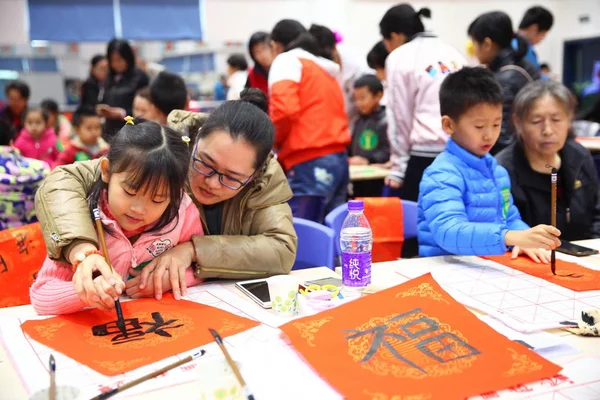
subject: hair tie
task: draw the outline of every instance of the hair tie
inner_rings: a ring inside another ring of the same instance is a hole
[[[131,116],[127,116],[123,119],[126,121],[126,124],[134,125],[134,118]]]
[[[186,136],[182,136],[181,138],[184,143],[189,147],[189,144],[191,140],[190,137]]]
[[[338,44],[342,42],[343,41],[343,37],[340,32],[336,31],[333,31],[333,33],[335,37],[336,44]]]

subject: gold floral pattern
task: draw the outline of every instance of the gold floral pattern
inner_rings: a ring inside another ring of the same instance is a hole
[[[123,370],[128,368],[133,365],[137,365],[147,361],[150,358],[137,358],[130,360],[108,361],[103,361],[97,362],[97,366],[98,365],[109,370],[114,372]]]
[[[238,331],[244,328],[246,324],[238,323],[237,323],[231,320],[229,320],[225,318],[221,318],[221,320],[223,324],[219,331],[222,334],[229,333],[227,332],[234,331]]]
[[[508,348],[509,353],[510,351],[513,361],[511,368],[504,374],[508,376],[513,376],[519,374],[524,374],[535,371],[541,370],[543,367],[542,365],[534,361],[530,358],[528,354],[519,354],[516,349]]]
[[[428,400],[432,398],[431,394],[426,394],[404,395],[387,395],[383,393],[379,392],[370,392],[365,389],[363,393],[371,398],[371,400]]]
[[[428,297],[436,301],[441,301],[447,304],[451,304],[447,300],[443,298],[443,294],[437,291],[428,283],[423,283],[418,286],[414,287],[407,291],[401,292],[396,295],[396,298],[402,298],[414,296],[423,297]]]
[[[315,339],[315,335],[324,324],[333,320],[333,317],[327,317],[322,319],[305,322],[294,322],[293,326],[299,330],[302,338],[306,339],[308,346],[315,347],[314,341]]]
[[[66,324],[66,322],[59,322],[55,323],[43,326],[35,326],[35,330],[39,333],[42,338],[50,340],[53,340],[58,330]]]

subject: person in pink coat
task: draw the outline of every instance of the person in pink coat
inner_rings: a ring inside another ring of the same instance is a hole
[[[49,166],[53,167],[59,153],[57,146],[57,138],[53,128],[48,125],[48,114],[42,110],[33,108],[27,110],[24,120],[24,126],[14,143],[14,147],[20,150],[21,154],[25,157],[45,161]]]
[[[90,305],[108,311],[114,308],[114,302],[125,290],[125,281],[130,277],[139,275],[146,264],[181,242],[186,242],[203,233],[198,209],[184,190],[184,183],[188,173],[189,139],[169,128],[149,121],[134,125],[130,120],[113,139],[113,144],[107,156],[101,160],[96,182],[88,191],[88,201],[91,219],[93,209],[98,209],[104,229],[107,247],[114,272],[101,270],[97,277],[85,268],[94,268],[95,263],[81,263],[88,257],[105,257],[102,253],[93,247],[75,254],[70,265],[47,258],[30,290],[31,303],[38,314],[63,314],[76,312]],[[179,277],[189,288],[203,281],[194,277],[191,266],[184,266],[185,270],[179,271]],[[135,293],[130,293],[131,297],[146,297],[154,295],[153,280],[149,280],[147,286]],[[86,293],[87,282],[81,277],[93,275],[93,283],[96,295],[90,301]],[[171,290],[171,275],[168,270],[163,274],[162,292]],[[65,203],[65,214],[70,211]],[[182,298],[176,292],[175,298]]]

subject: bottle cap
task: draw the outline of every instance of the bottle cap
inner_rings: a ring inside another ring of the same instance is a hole
[[[364,202],[361,200],[350,200],[348,203],[348,210],[351,211],[360,211],[364,210]]]

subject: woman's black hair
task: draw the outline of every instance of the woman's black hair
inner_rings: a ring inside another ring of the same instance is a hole
[[[240,92],[240,100],[247,102],[254,105],[259,108],[263,111],[268,114],[268,100],[265,94],[260,89],[252,88],[247,88]]]
[[[304,32],[299,35],[296,39],[291,42],[285,47],[285,51],[289,51],[294,49],[299,48],[308,52],[318,57],[324,56],[323,51],[317,40],[313,35],[308,32]]]
[[[90,65],[92,68],[94,67],[100,62],[105,59],[106,59],[106,57],[105,55],[97,54],[99,55],[95,55],[91,60]]]
[[[390,39],[392,33],[401,33],[405,35],[410,39],[415,35],[424,31],[424,26],[420,17],[431,18],[431,11],[427,8],[422,8],[417,13],[409,3],[403,3],[390,8],[384,15],[379,24],[381,35],[386,39]]]
[[[265,76],[265,78],[268,74],[264,67],[258,63],[253,54],[253,49],[256,45],[261,44],[269,45],[270,36],[267,32],[259,31],[252,34],[249,40],[248,47],[248,51],[252,60],[253,60],[254,64],[253,70]]]
[[[273,29],[270,36],[272,41],[282,44],[284,48],[285,48],[302,34],[307,32],[304,26],[299,22],[295,20],[289,19],[285,19],[278,22]]]
[[[389,54],[387,50],[383,41],[379,41],[369,52],[367,55],[367,62],[368,66],[372,69],[381,69],[385,68],[385,62]]]
[[[244,71],[248,70],[248,64],[244,55],[240,53],[235,53],[228,57],[227,62],[228,65],[237,70]]]
[[[512,49],[512,40],[517,37],[518,45],[518,49],[514,52],[517,60],[521,59],[526,55],[528,48],[528,44],[526,40],[519,35],[515,35],[510,17],[504,12],[497,11],[485,13],[476,18],[470,25],[467,32],[470,37],[481,44],[487,37],[502,50],[507,48]]]
[[[264,164],[273,147],[275,130],[273,124],[268,116],[260,106],[253,101],[247,98],[241,100],[231,101],[227,101],[212,112],[199,131],[196,140],[203,139],[209,136],[216,131],[221,131],[226,132],[235,140],[242,139],[251,145],[256,151],[256,157],[254,165],[255,170],[261,168]]]
[[[116,51],[126,62],[128,66],[126,74],[130,73],[134,70],[136,65],[135,60],[135,55],[133,49],[127,41],[119,39],[114,39],[109,42],[107,49],[107,54],[106,56],[109,61],[109,69],[111,76],[116,74],[112,68],[110,64],[110,55]]]
[[[170,202],[164,213],[147,232],[159,232],[173,221],[178,221],[181,202],[188,173],[190,154],[190,146],[183,141],[181,134],[169,128],[150,121],[140,122],[136,120],[135,125],[127,124],[112,138],[108,156],[110,174],[126,172],[130,173],[130,179],[127,183],[133,190],[147,193],[152,197],[162,194],[158,191],[167,186]],[[104,191],[108,189],[108,185],[100,177],[92,187],[87,198],[90,211],[98,207],[98,202]]]
[[[333,55],[336,48],[337,41],[334,33],[327,27],[322,25],[312,24],[309,29],[309,33],[315,38],[319,46],[320,57],[321,56],[328,59],[333,60]]]

